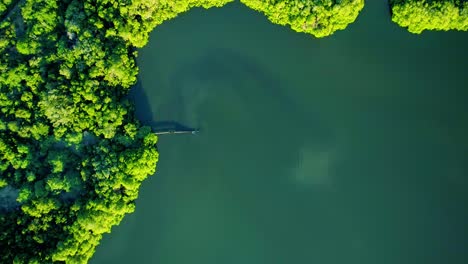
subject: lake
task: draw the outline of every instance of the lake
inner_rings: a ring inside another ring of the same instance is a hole
[[[160,155],[157,173],[143,182],[135,213],[128,216],[103,239],[90,263],[227,264],[343,264],[413,264],[468,263],[467,189],[468,185],[468,32],[427,32],[414,36],[390,21],[387,1],[368,1],[355,23],[327,38],[319,39],[270,23],[264,16],[235,2],[220,9],[195,9],[161,25],[152,32],[149,44],[139,52],[140,82],[130,93],[136,104],[136,114],[144,124],[172,120],[202,130],[198,135],[160,135],[158,146]]]

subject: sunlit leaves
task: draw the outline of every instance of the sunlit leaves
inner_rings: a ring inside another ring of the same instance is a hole
[[[32,195],[32,191],[28,186],[24,186],[20,191],[18,196],[17,201],[21,203],[26,202]]]
[[[65,95],[59,94],[59,92],[55,90],[50,90],[52,91],[42,94],[42,100],[38,104],[38,106],[54,127],[57,127],[61,125],[66,125],[70,124],[74,122],[75,114],[75,108],[70,98]]]
[[[37,199],[33,200],[29,203],[22,205],[21,209],[22,209],[25,214],[34,217],[40,217],[45,215],[55,209],[58,209],[60,204],[58,200],[51,198],[44,198],[40,199]],[[21,191],[20,194],[21,196]]]
[[[354,22],[364,5],[364,0],[344,0],[340,1],[326,0],[278,0],[274,1],[264,0],[241,0],[242,3],[255,10],[262,12],[267,16],[269,20],[276,24],[283,25],[288,25],[294,30],[298,32],[303,32],[311,34],[317,37],[324,37],[333,34],[335,31],[345,29],[350,23]]]
[[[8,182],[4,179],[0,179],[0,188],[2,188],[8,185]]]
[[[392,0],[392,21],[393,21],[401,26],[408,28],[409,32],[418,34],[426,30],[455,30],[468,31],[468,2],[460,0],[426,1],[428,0]]]

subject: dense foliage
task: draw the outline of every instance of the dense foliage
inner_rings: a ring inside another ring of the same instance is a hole
[[[107,37],[114,36],[118,36],[132,45],[136,47],[141,47],[145,45],[148,39],[149,32],[156,26],[160,24],[164,21],[176,17],[178,14],[186,11],[193,7],[202,7],[206,8],[215,7],[220,7],[233,0],[136,0],[122,0],[118,1],[106,0],[86,1],[85,8],[94,13],[92,17],[99,29],[103,29]]]
[[[468,31],[468,1],[464,0],[391,0],[392,20],[403,27],[407,27],[410,32],[418,34],[425,30],[457,30]]]
[[[345,29],[350,23],[354,22],[364,5],[364,0],[241,0],[241,2],[251,8],[264,13],[272,23],[283,25],[290,25],[292,29],[298,32],[303,32],[312,34],[317,37],[324,37],[333,34],[335,31]]]
[[[136,82],[135,47],[141,47],[147,42],[148,34],[154,26],[194,6],[218,6],[229,1],[190,0],[184,1],[158,0],[1,0],[0,5],[0,204],[0,263],[48,263],[52,262],[85,263],[92,255],[103,234],[110,231],[112,226],[118,224],[126,213],[132,212],[141,182],[149,175],[154,173],[158,155],[156,148],[157,137],[146,127],[141,127],[132,114],[131,105],[125,98],[129,88]]]

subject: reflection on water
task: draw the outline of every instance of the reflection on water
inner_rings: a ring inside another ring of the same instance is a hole
[[[367,4],[363,14],[373,14],[357,21],[346,30],[330,38],[318,40],[269,23],[261,15],[235,4],[218,10],[194,11],[157,28],[148,47],[140,52],[141,81],[132,91],[138,117],[146,124],[164,120],[173,120],[202,130],[199,134],[161,137],[158,146],[161,153],[157,174],[143,184],[135,212],[103,240],[91,263],[105,263],[226,264],[300,264],[305,263],[414,264],[467,263],[466,208],[468,138],[466,76],[467,36],[456,33],[430,33],[415,37],[385,21],[384,2]]]

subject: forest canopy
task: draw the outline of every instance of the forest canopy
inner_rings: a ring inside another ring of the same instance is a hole
[[[453,30],[468,31],[468,1],[464,0],[391,0],[392,21],[403,27],[407,27],[409,32],[418,34],[425,30]]]
[[[239,0],[244,4],[253,9],[264,13],[271,22],[281,25],[289,25],[294,31],[309,33],[317,37],[324,37],[333,34],[335,31],[345,29],[351,23],[355,21],[359,13],[364,6],[364,0],[274,0]]]
[[[59,1],[41,0],[1,0],[0,9],[0,263],[86,263],[92,255],[102,236],[121,221],[124,215],[133,211],[139,188],[143,180],[154,173],[158,156],[156,147],[157,139],[149,127],[142,126],[134,117],[131,103],[126,98],[129,88],[135,84],[138,71],[135,61],[137,55],[136,48],[147,44],[149,32],[157,25],[195,6],[205,7],[220,6],[228,1],[189,0],[185,1],[153,0],[63,0]]]

